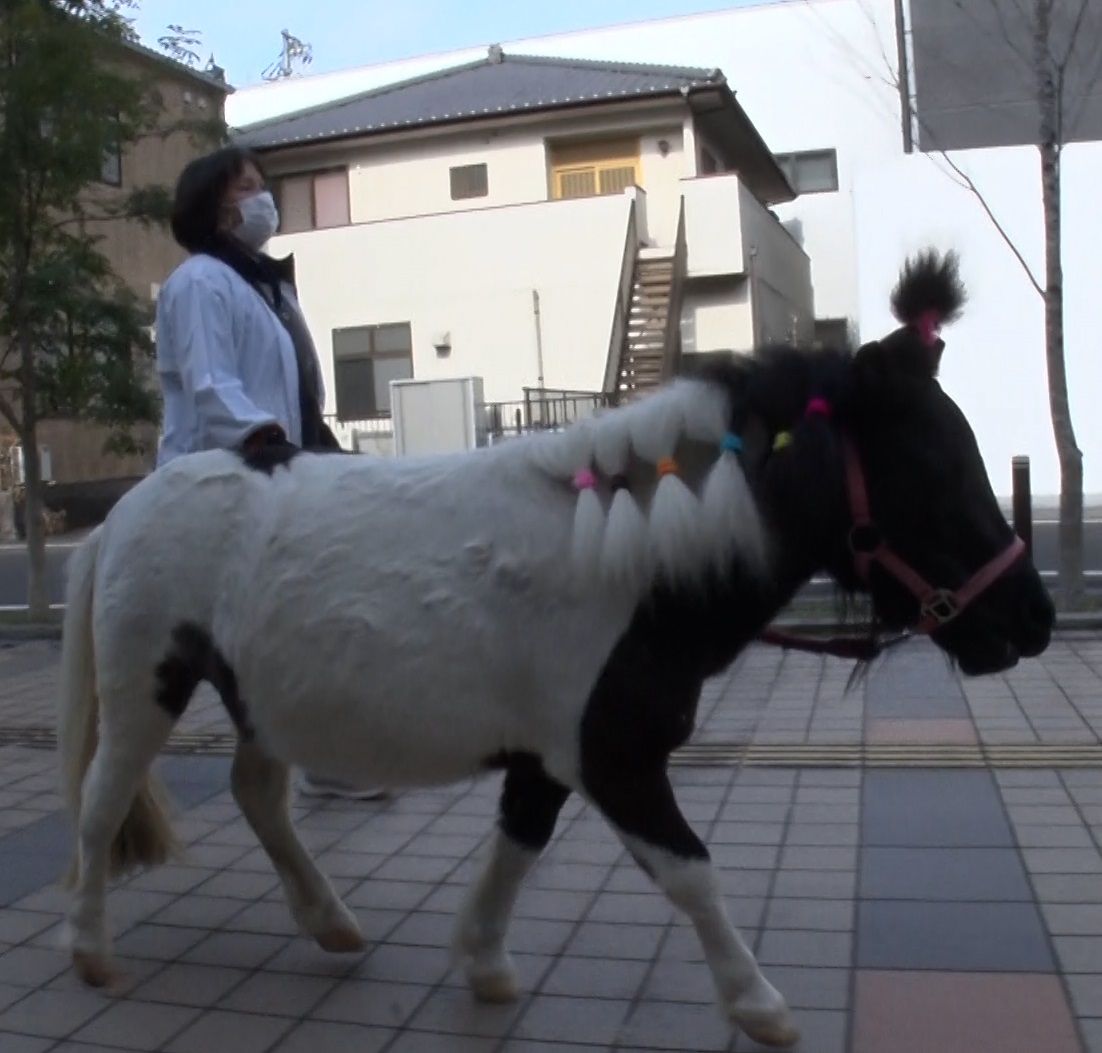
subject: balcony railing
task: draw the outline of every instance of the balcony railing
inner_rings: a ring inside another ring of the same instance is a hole
[[[524,398],[518,401],[483,403],[488,441],[492,444],[501,440],[530,432],[559,430],[579,420],[593,416],[601,410],[613,404],[613,397],[610,393],[551,389],[526,388]]]

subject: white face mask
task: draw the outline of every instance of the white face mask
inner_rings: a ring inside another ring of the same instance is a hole
[[[241,214],[241,221],[233,230],[234,236],[244,244],[255,251],[260,249],[277,231],[279,224],[279,215],[272,194],[267,190],[238,201],[236,206]]]

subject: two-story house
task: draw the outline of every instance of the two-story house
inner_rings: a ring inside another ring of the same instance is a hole
[[[719,70],[506,55],[495,45],[483,59],[241,128],[235,140],[259,152],[277,194],[283,224],[269,251],[294,254],[300,295],[323,360],[329,410],[342,423],[388,417],[390,380],[479,375],[488,402],[512,402],[527,392],[588,392],[622,398],[671,376],[685,355],[812,335],[813,318],[809,258],[769,209],[794,197],[791,185]]]

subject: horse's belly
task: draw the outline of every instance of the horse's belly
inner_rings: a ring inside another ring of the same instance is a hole
[[[319,703],[315,712],[268,723],[257,730],[267,751],[292,764],[355,783],[394,787],[445,784],[468,777],[483,769],[493,753],[491,737],[480,735],[466,723],[446,729],[413,726],[378,713],[333,712],[333,708]]]
[[[267,748],[285,760],[346,778],[397,785],[441,783],[469,776],[505,752],[535,752],[563,776],[575,765],[580,720],[596,679],[626,621],[627,612],[549,604],[537,611],[508,597],[477,596],[477,611],[444,603],[391,602],[385,619],[375,604],[356,605],[298,624],[293,635],[266,619],[238,662],[245,700],[255,699],[252,721]],[[291,603],[280,612],[295,611]]]

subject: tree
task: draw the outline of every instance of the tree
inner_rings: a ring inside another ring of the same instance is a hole
[[[28,604],[33,617],[47,612],[42,487],[37,438],[39,422],[50,415],[68,415],[107,424],[116,449],[132,444],[129,429],[134,423],[157,420],[157,399],[149,392],[150,314],[113,274],[107,259],[97,250],[97,224],[122,218],[155,223],[167,215],[168,189],[144,186],[126,195],[97,188],[106,158],[142,136],[175,131],[161,121],[162,102],[145,79],[117,60],[122,42],[135,39],[126,14],[134,0],[62,3],[45,0],[0,0],[0,415],[14,431],[22,448],[25,485],[24,513],[30,572]]]
[[[1058,47],[1052,20],[1054,0],[1033,0],[1032,16],[1033,60],[1039,123],[1039,149],[1042,176],[1042,204],[1045,234],[1045,341],[1051,418],[1061,471],[1059,528],[1060,548],[1060,582],[1066,604],[1077,607],[1084,597],[1083,534],[1083,457],[1075,438],[1069,404],[1064,342],[1064,307],[1062,262],[1060,161],[1068,125],[1067,73],[1078,43],[1089,0],[1081,0],[1065,49]]]
[[[1098,39],[1097,13],[1090,15],[1093,0],[950,0],[972,34],[997,47],[1004,68],[998,84],[1005,91],[1006,68],[1015,69],[1032,105],[1035,122],[1018,141],[1036,145],[1040,163],[1044,236],[1044,273],[1039,279],[979,188],[952,156],[940,132],[913,102],[905,67],[907,49],[902,30],[902,0],[895,0],[900,60],[895,67],[882,52],[881,76],[899,92],[903,105],[904,141],[908,149],[916,125],[922,150],[939,158],[947,174],[976,199],[1026,274],[1044,304],[1046,361],[1050,414],[1061,475],[1059,522],[1059,583],[1065,606],[1080,606],[1084,597],[1083,521],[1083,455],[1076,442],[1069,404],[1065,352],[1063,276],[1061,258],[1061,154],[1084,114],[1087,99],[1102,70],[1090,61],[1102,53],[1102,39]],[[939,53],[943,75],[960,85],[986,76],[982,63],[968,60],[958,63]],[[862,5],[873,32],[877,31],[875,16]],[[958,42],[967,51],[967,40]]]

